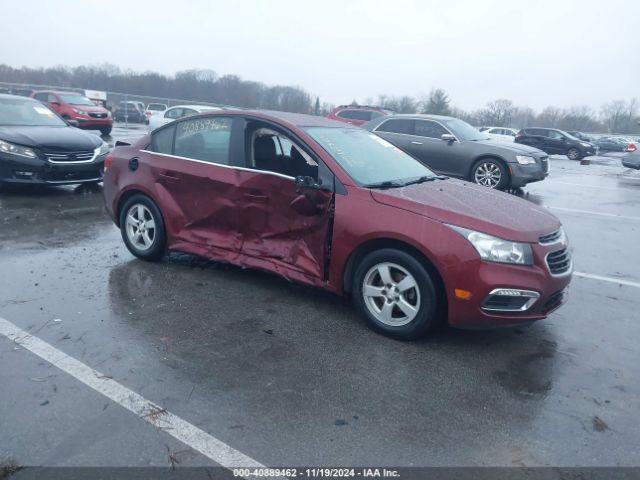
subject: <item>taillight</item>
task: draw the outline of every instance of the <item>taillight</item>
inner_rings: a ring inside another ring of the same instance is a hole
[[[636,144],[630,143],[627,148],[626,151],[629,152],[633,152],[637,150]]]
[[[106,155],[104,162],[104,172],[106,172],[110,167],[114,159],[114,157],[111,153]]]

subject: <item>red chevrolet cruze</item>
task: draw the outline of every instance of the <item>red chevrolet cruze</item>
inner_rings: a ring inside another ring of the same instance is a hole
[[[546,210],[519,198],[458,180],[437,176],[415,159],[368,131],[319,117],[277,112],[227,111],[188,117],[163,126],[131,145],[118,146],[105,161],[104,191],[107,210],[120,228],[125,245],[138,258],[158,261],[169,248],[225,262],[271,271],[290,279],[351,296],[374,330],[399,338],[417,338],[442,320],[456,327],[476,328],[521,324],[542,319],[562,304],[572,273],[572,260],[560,221]]]

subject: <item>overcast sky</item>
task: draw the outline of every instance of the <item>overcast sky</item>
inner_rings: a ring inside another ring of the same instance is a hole
[[[509,98],[517,104],[540,109],[547,105],[588,105],[597,109],[607,100],[640,97],[640,1],[533,1],[320,0],[169,1],[161,0],[59,1],[2,0],[2,40],[0,44],[0,62],[15,66],[42,66],[110,63],[137,71],[152,70],[168,74],[188,68],[213,69],[219,74],[229,73],[270,84],[298,85],[324,100],[335,104],[386,94],[419,96],[436,86],[448,91],[454,104],[466,109],[478,108],[494,98]]]

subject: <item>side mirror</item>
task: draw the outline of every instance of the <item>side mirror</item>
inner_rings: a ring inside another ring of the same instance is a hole
[[[451,134],[442,134],[440,138],[441,138],[442,141],[446,141],[450,143],[455,142],[456,140],[455,136],[454,136]]]
[[[78,128],[79,126],[79,122],[75,120],[71,119],[67,119],[65,120],[68,125],[72,127]]]
[[[322,188],[322,184],[318,182],[313,178],[309,176],[297,176],[294,181],[297,188],[302,189],[309,189],[318,190]]]
[[[49,103],[52,105],[55,106],[60,106],[60,102],[54,101]]]

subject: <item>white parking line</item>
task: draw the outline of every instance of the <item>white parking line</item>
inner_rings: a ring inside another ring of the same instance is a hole
[[[262,464],[234,449],[225,443],[159,406],[149,401],[140,395],[61,351],[44,341],[21,329],[6,319],[0,318],[0,333],[9,339],[67,373],[86,385],[130,411],[142,419],[168,434],[222,466],[230,469],[244,467],[263,468]]]
[[[613,187],[609,186],[597,185],[593,185],[577,183],[568,182],[556,180],[554,180],[554,183],[573,186],[593,188],[599,189],[614,190],[626,189],[627,190],[635,190],[634,188],[630,188],[622,186]]]
[[[573,276],[596,280],[607,282],[638,288],[640,288],[640,283],[638,282],[630,281],[617,278],[598,275],[581,272],[575,272],[574,270]]]
[[[633,220],[640,221],[640,217],[615,214],[576,209],[566,208],[563,207],[547,206],[547,208],[555,210],[568,212],[571,213],[577,213],[590,215],[601,216],[620,219]]]

